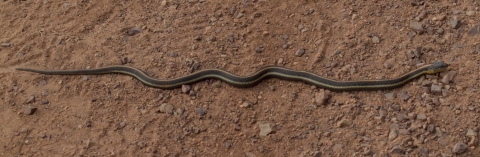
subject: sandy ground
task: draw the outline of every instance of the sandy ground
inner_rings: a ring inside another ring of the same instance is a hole
[[[244,0],[240,1],[186,0],[98,1],[86,0],[44,1],[2,0],[0,6],[1,103],[0,108],[0,156],[262,156],[479,156],[478,140],[480,101],[479,93],[480,17],[478,0],[390,1],[330,1],[306,0],[296,1],[274,0]],[[171,78],[180,77],[202,69],[219,68],[240,75],[247,75],[266,65],[280,65],[293,69],[313,72],[325,77],[340,80],[383,79],[393,78],[435,61],[443,61],[450,64],[448,72],[420,78],[400,88],[386,91],[330,92],[304,83],[269,79],[252,88],[235,88],[215,79],[192,84],[192,89],[185,92],[181,89],[165,90],[148,87],[132,77],[121,75],[55,76],[16,71],[19,66],[43,69],[82,69],[124,64],[138,68],[157,78]]]

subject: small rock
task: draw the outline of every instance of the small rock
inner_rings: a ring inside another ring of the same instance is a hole
[[[375,36],[373,37],[372,38],[372,42],[376,44],[378,44],[380,41],[379,37]]]
[[[478,24],[474,26],[468,31],[469,36],[474,36],[478,34],[480,34],[480,24]]]
[[[173,106],[169,104],[165,103],[163,103],[160,107],[160,112],[165,113],[172,113],[173,111]]]
[[[128,35],[132,36],[138,34],[142,32],[142,29],[138,27],[134,27],[136,28],[133,28],[129,30],[128,30],[127,34],[128,32]]]
[[[406,135],[410,135],[410,131],[406,129],[399,129],[398,132],[399,134]]]
[[[385,98],[388,99],[393,99],[397,96],[396,95],[395,93],[388,93],[384,94]]]
[[[425,147],[423,147],[419,149],[419,152],[424,156],[428,156],[429,152],[429,149]]]
[[[10,47],[12,45],[9,43],[2,43],[1,46],[4,47]]]
[[[117,128],[121,129],[125,127],[126,126],[126,122],[121,122],[120,124],[119,122],[119,127]]]
[[[396,129],[394,129],[390,131],[388,138],[390,140],[394,140],[398,135],[398,133]]]
[[[305,49],[303,48],[298,49],[295,53],[295,56],[300,57],[305,53]]]
[[[442,21],[446,19],[446,16],[444,15],[438,15],[440,16],[433,17],[432,20],[435,21]]]
[[[251,104],[250,103],[245,101],[246,102],[241,103],[243,104],[239,106],[242,108],[247,108],[251,106]]]
[[[126,57],[120,57],[121,63],[122,64],[127,64],[128,62],[128,58]]]
[[[192,89],[191,85],[182,85],[181,90],[182,88],[182,92],[185,94],[190,92],[189,91]]]
[[[459,142],[458,144],[457,142],[452,150],[453,153],[460,154],[465,152],[466,150],[467,152],[468,146],[466,144]]]
[[[478,136],[478,132],[477,132],[472,129],[468,129],[466,135],[466,136],[470,136],[477,137]]]
[[[437,30],[437,34],[441,35],[444,34],[444,29],[442,28],[438,28]]]
[[[24,109],[25,114],[30,115],[31,115],[38,109],[36,107],[30,106],[25,106]]]
[[[475,11],[466,11],[466,15],[471,16],[475,15]]]
[[[409,120],[409,117],[404,113],[400,112],[399,114],[398,112],[396,118],[399,119],[397,120],[401,122]]]
[[[27,101],[26,103],[29,104],[35,102],[35,96],[31,96]]]
[[[401,147],[397,145],[395,145],[395,147],[394,145],[390,151],[390,153],[400,154],[404,154],[405,152],[405,150]]]
[[[195,35],[194,40],[199,41],[203,38],[199,35],[197,36],[196,37]]]
[[[204,116],[206,113],[206,111],[201,107],[200,106],[197,110],[197,112],[201,115],[199,116]]]
[[[259,46],[261,47],[257,47],[255,51],[257,52],[255,53],[259,53],[263,52],[263,46]]]
[[[314,102],[319,105],[325,105],[327,102],[329,98],[329,94],[323,89],[320,89],[320,91],[316,93],[315,94]]]
[[[411,22],[410,24],[410,28],[415,31],[418,32],[423,32],[423,27],[421,23],[417,22]]]
[[[349,119],[344,119],[340,120],[337,124],[337,127],[341,128],[346,127],[352,124],[352,121]]]
[[[392,64],[389,62],[384,62],[384,67],[387,69],[391,69],[392,68]]]
[[[231,147],[231,143],[227,141],[226,140],[225,145],[228,149],[229,148]]]
[[[416,118],[418,119],[416,120],[425,121],[427,120],[427,116],[424,114],[418,114]]]
[[[260,132],[260,137],[265,137],[269,134],[273,132],[274,132],[274,125],[270,123],[266,122],[262,122],[259,124]]]
[[[193,133],[198,134],[200,131],[201,130],[197,127],[192,127],[192,129]]]
[[[321,157],[322,156],[320,151],[315,151],[313,155],[313,157]]]
[[[448,23],[451,27],[451,28],[455,29],[459,28],[460,22],[458,19],[453,19],[448,22]]]
[[[404,100],[408,100],[409,99],[409,95],[405,92],[403,92],[400,94],[400,98]]]
[[[442,94],[442,86],[437,85],[433,84],[432,85],[430,91],[435,94],[439,94],[438,95]]]
[[[290,46],[287,44],[283,44],[282,47],[284,49],[286,49]]]

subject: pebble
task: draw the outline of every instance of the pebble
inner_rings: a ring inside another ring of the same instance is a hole
[[[2,43],[1,46],[4,47],[10,47],[12,45],[9,43]]]
[[[385,98],[388,99],[393,99],[397,96],[396,95],[395,93],[388,93],[384,94]]]
[[[429,152],[429,149],[425,147],[423,147],[419,149],[419,152],[424,156],[428,156]]]
[[[424,114],[418,114],[416,118],[418,119],[416,120],[425,121],[427,120],[427,116]]]
[[[411,22],[410,24],[410,28],[415,31],[418,32],[423,32],[423,27],[421,23],[417,22]]]
[[[375,36],[373,37],[372,38],[372,42],[376,44],[378,44],[380,41],[379,37]]]
[[[199,41],[202,39],[202,36],[198,35],[199,36],[195,36],[194,39],[194,40]]]
[[[305,49],[303,48],[298,49],[295,53],[295,56],[300,57],[305,53]]]
[[[440,16],[433,17],[432,20],[435,21],[442,21],[446,19],[446,16],[444,15],[438,15]]]
[[[437,30],[437,34],[441,35],[444,34],[444,29],[442,28],[438,28]]]
[[[410,98],[408,94],[406,92],[402,92],[400,95],[400,98],[404,100],[408,100]]]
[[[265,137],[269,134],[273,132],[274,130],[273,124],[266,122],[261,122],[260,124],[259,122],[260,134],[259,133],[260,137]]]
[[[391,69],[392,68],[392,64],[389,62],[384,62],[384,67],[387,69]]]
[[[242,108],[247,108],[251,106],[251,104],[250,103],[245,101],[246,102],[241,103],[243,104],[239,106]]]
[[[392,129],[394,130],[391,130],[388,136],[389,141],[390,140],[394,140],[398,135],[398,131],[396,129]]]
[[[468,31],[469,36],[474,36],[478,34],[480,34],[480,24],[478,24],[474,26]]]
[[[341,120],[337,123],[337,127],[342,128],[348,126],[352,124],[352,121],[349,119],[343,119]]]
[[[477,132],[472,129],[468,129],[466,135],[466,136],[470,136],[477,137],[478,136],[478,132]]]
[[[229,148],[231,147],[231,143],[227,141],[226,140],[225,145],[228,149]]]
[[[460,143],[456,143],[452,150],[453,153],[459,154],[463,153],[467,151],[468,147],[466,144],[459,142]]]
[[[257,52],[255,53],[259,53],[263,52],[263,46],[258,46],[260,47],[257,47],[255,51]]]
[[[201,107],[200,106],[197,110],[197,112],[201,115],[199,116],[204,116],[206,113],[206,111]]]
[[[442,94],[442,86],[437,85],[433,84],[432,85],[430,91],[435,94]]]
[[[325,105],[328,101],[329,97],[329,93],[328,95],[327,93],[324,89],[320,89],[320,91],[316,93],[315,94],[314,102],[319,105]]]
[[[127,34],[128,32],[128,35],[132,36],[138,34],[142,32],[142,29],[138,27],[134,27],[136,28],[133,28],[129,30],[128,30]]]
[[[409,117],[404,113],[397,113],[396,118],[399,119],[397,120],[401,122],[409,120]]]
[[[453,19],[448,22],[448,23],[451,27],[451,28],[455,29],[459,28],[460,22],[458,19]]]
[[[189,92],[192,88],[191,85],[182,85],[181,89],[184,94],[189,93]]]
[[[31,115],[38,109],[36,107],[30,106],[24,106],[24,108],[25,114],[30,115]]]
[[[471,16],[475,15],[475,11],[466,11],[466,15]]]
[[[410,131],[406,129],[399,129],[398,132],[399,134],[406,135],[410,135]]]
[[[395,145],[395,147],[394,145],[390,151],[390,153],[403,154],[405,153],[405,151],[401,146]]]
[[[128,58],[126,57],[120,57],[121,63],[122,64],[127,64],[128,62]]]
[[[35,96],[31,96],[26,102],[28,104],[35,102]]]
[[[198,134],[200,131],[201,130],[197,127],[192,127],[192,129],[193,133]]]
[[[169,104],[165,103],[163,103],[160,107],[160,112],[165,113],[172,113],[173,111],[173,106]]]

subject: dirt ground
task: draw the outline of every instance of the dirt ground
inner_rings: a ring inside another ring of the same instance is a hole
[[[211,0],[160,0],[118,1],[68,0],[60,1],[0,0],[0,57],[1,61],[0,156],[278,156],[472,156],[479,155],[478,140],[480,101],[479,93],[480,17],[478,0],[383,1],[373,0],[366,1],[272,0],[215,1]],[[269,79],[252,88],[235,88],[217,80],[208,80],[193,84],[190,88],[165,90],[148,87],[132,77],[115,74],[108,75],[68,76],[45,75],[14,70],[19,67],[46,69],[84,69],[124,64],[142,69],[155,78],[177,78],[203,69],[220,68],[245,77],[266,65],[280,65],[293,69],[313,72],[322,76],[338,80],[386,79],[395,77],[435,61],[443,61],[450,64],[448,71],[419,78],[400,88],[382,91],[331,92],[300,82]]]

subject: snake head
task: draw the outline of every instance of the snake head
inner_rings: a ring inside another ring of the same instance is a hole
[[[433,62],[428,68],[426,72],[428,74],[434,74],[442,72],[446,70],[447,70],[447,69],[449,65],[441,61],[436,61],[438,62]]]

